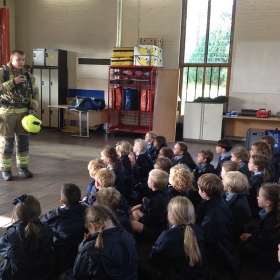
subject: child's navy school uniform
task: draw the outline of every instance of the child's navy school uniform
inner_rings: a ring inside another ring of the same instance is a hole
[[[248,166],[248,162],[241,162],[240,165],[240,169],[238,171],[244,174],[248,179],[249,180],[252,175],[253,174],[249,171]]]
[[[144,198],[144,201],[139,210],[145,214],[139,219],[139,222],[152,229],[154,234],[151,238],[155,237],[155,239],[160,235],[163,230],[167,229],[167,206],[171,198],[171,197],[167,191],[168,190],[156,190],[152,192],[150,198]]]
[[[173,166],[177,165],[178,164],[186,164],[189,168],[192,173],[193,169],[195,169],[197,165],[191,162],[189,158],[187,156],[183,155],[179,156],[175,156],[173,162]]]
[[[116,176],[115,183],[115,187],[124,197],[128,197],[129,193],[130,194],[132,186],[132,183],[129,178],[127,171],[123,168],[121,164],[118,164],[117,166],[113,168],[108,168],[113,171]]]
[[[115,216],[116,214],[117,219],[121,225],[125,230],[133,235],[134,235],[134,232],[133,232],[131,223],[129,219],[128,213],[123,210],[119,208],[115,211]]]
[[[86,197],[81,203],[86,206],[90,206],[94,204],[95,200],[95,196],[94,196],[97,191],[97,189],[95,185],[95,180],[92,180],[92,181],[88,186],[87,188],[88,192],[85,197]]]
[[[146,182],[150,171],[153,169],[153,162],[151,158],[146,154],[144,153],[142,153],[137,156],[136,157],[136,164],[138,165],[139,169],[140,176],[141,178],[141,182]]]
[[[177,196],[182,196],[188,198],[192,203],[195,209],[196,209],[198,205],[202,202],[202,200],[198,192],[199,191],[194,190],[190,190],[186,193],[179,192],[179,191],[175,189],[172,185],[169,185],[167,189],[167,191],[170,195],[173,198]]]
[[[84,237],[84,233],[88,231],[85,227],[85,214],[86,206],[78,203],[79,204],[63,206],[52,210],[47,213],[41,217],[41,221],[51,227],[54,234],[54,242],[58,257],[59,261],[59,271],[62,272],[73,267],[74,261],[78,250],[78,246],[82,241]]]
[[[257,217],[261,209],[258,205],[257,198],[258,189],[259,189],[264,182],[263,177],[263,172],[258,172],[256,173],[250,177],[249,181],[250,187],[248,198],[248,202],[252,213],[252,216]]]
[[[187,226],[191,227],[196,237],[197,241],[200,251],[202,259],[202,264],[197,264],[192,267],[189,264],[189,259],[186,255],[184,248],[184,234],[186,226],[184,225],[179,226],[175,226],[163,232],[159,237],[155,243],[155,247],[149,255],[149,259],[154,266],[162,270],[168,270],[169,279],[188,279],[205,280],[210,278],[210,274],[208,265],[206,257],[204,250],[204,244],[203,232],[197,225],[191,224]]]
[[[225,199],[231,210],[233,218],[233,233],[235,241],[240,241],[239,237],[244,233],[249,222],[251,215],[251,211],[248,203],[246,191],[245,189],[240,192],[230,194],[226,192],[223,193],[223,198]]]
[[[159,151],[154,147],[153,143],[151,143],[149,144],[151,145],[147,144],[147,152],[148,156],[150,156],[153,162],[157,159]]]
[[[239,270],[239,263],[237,263],[233,239],[233,228],[232,213],[224,199],[220,196],[217,196],[205,201],[198,206],[197,211],[197,224],[200,226],[204,233],[205,243],[205,247],[207,258],[211,267],[223,271],[228,271],[234,274],[237,274]]]
[[[272,181],[273,182],[279,183],[277,182],[279,182],[280,172],[280,151],[279,151],[274,148],[272,148],[272,157],[270,161],[271,166],[273,166],[274,174]]]
[[[215,174],[216,174],[216,173],[215,169],[213,165],[209,163],[205,163],[207,164],[198,164],[196,168],[193,171],[194,179],[197,181],[199,177],[203,175],[204,174],[210,173]]]
[[[56,267],[56,255],[54,250],[53,233],[51,229],[48,225],[41,223],[39,219],[33,222],[40,229],[40,239],[36,242],[34,242],[32,247],[29,247],[25,238],[25,227],[27,226],[27,222],[16,222],[9,226],[3,235],[0,239],[0,253],[4,259],[0,269],[1,280],[22,279],[38,280],[55,279]]]
[[[92,235],[80,245],[79,251],[74,265],[73,276],[75,280],[94,279],[105,279],[128,280],[138,280],[137,269],[137,255],[135,242],[132,236],[121,227],[113,227],[108,229],[103,230],[103,248],[96,248],[95,245],[99,232]]]
[[[219,159],[216,169],[216,175],[220,177],[221,172],[222,168],[221,165],[222,167],[223,162],[231,160],[231,156],[230,152],[229,152],[225,153],[226,154],[220,156]]]
[[[121,166],[122,164],[123,168],[127,171],[127,174],[129,178],[133,185],[134,185],[134,181],[133,172],[132,166],[130,161],[128,155],[122,155],[120,158]]]
[[[252,236],[250,236],[244,244],[245,245],[254,246],[251,248],[256,248],[253,251],[252,257],[254,257],[265,266],[276,271],[280,269],[280,265],[278,261],[278,257],[277,253],[278,249],[278,244],[280,244],[280,226],[276,227],[277,223],[277,211],[273,211],[265,212],[263,208],[260,212],[261,221],[257,229],[249,232]],[[255,253],[258,252],[258,254]]]

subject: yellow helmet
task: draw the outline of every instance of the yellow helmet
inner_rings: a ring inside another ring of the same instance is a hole
[[[34,115],[30,114],[28,115],[26,115],[22,120],[22,125],[25,130],[30,133],[35,133],[35,134],[41,131],[42,121],[35,117]]]

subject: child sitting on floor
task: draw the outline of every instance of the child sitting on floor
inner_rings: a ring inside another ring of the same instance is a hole
[[[88,165],[88,169],[90,177],[93,178],[92,182],[88,186],[87,191],[88,191],[86,195],[82,200],[82,204],[86,205],[87,206],[93,205],[94,199],[94,195],[97,189],[96,190],[95,182],[95,178],[94,180],[95,175],[99,169],[104,168],[106,167],[105,163],[100,159],[95,159],[91,161],[90,161]]]
[[[228,161],[231,160],[231,156],[230,152],[232,148],[232,143],[229,139],[223,138],[217,142],[216,151],[216,153],[220,155],[218,163],[216,167],[216,175],[220,176],[221,172],[221,166],[224,161]]]
[[[168,219],[170,226],[170,228],[162,233],[157,240],[149,256],[148,264],[139,260],[139,276],[143,279],[164,279],[159,275],[164,275],[166,279],[198,279],[200,280],[211,279],[210,273],[204,249],[204,239],[202,231],[195,223],[195,213],[193,205],[187,198],[181,197],[176,197],[171,200],[168,205]]]
[[[131,209],[132,215],[132,227],[134,231],[140,235],[153,241],[154,242],[156,240],[163,230],[167,228],[167,223],[166,219],[167,213],[167,206],[171,198],[166,189],[168,182],[168,173],[161,170],[155,169],[150,171],[148,179],[148,185],[152,192],[150,199],[146,197],[143,199],[143,203],[135,206]]]
[[[247,150],[243,147],[234,147],[231,151],[231,161],[236,162],[238,163],[240,167],[238,171],[246,175],[248,179],[250,178],[252,174],[251,173],[248,168],[249,154]]]
[[[214,156],[213,153],[210,149],[202,149],[198,152],[197,161],[197,167],[193,170],[194,178],[197,181],[200,176],[207,173],[211,173],[215,174],[215,169],[211,162],[212,161]]]
[[[13,224],[8,227],[0,239],[0,253],[4,260],[3,261],[0,270],[1,279],[5,280],[16,279],[55,279],[56,267],[56,255],[54,250],[53,233],[51,229],[48,225],[41,223],[39,218],[41,214],[41,207],[39,201],[34,196],[24,194],[13,201],[14,207],[12,215]]]
[[[195,166],[197,166],[188,150],[187,144],[184,142],[177,142],[174,146],[173,150],[174,156],[174,160],[173,164],[174,166],[178,164],[186,164],[189,168],[191,172],[197,167]]]
[[[247,194],[249,191],[249,184],[247,176],[238,171],[229,171],[224,175],[223,180],[224,190],[223,197],[228,204],[232,212],[233,217],[234,233],[234,239],[237,243],[239,241],[239,237],[244,233],[247,226],[249,222],[251,215],[251,211],[248,202],[247,198]]]
[[[84,217],[87,206],[80,204],[79,202],[81,198],[81,191],[79,187],[74,184],[68,183],[62,185],[61,192],[61,197],[60,201],[61,207],[56,208],[50,211],[41,217],[41,222],[45,223],[51,227],[54,233],[54,241],[55,247],[58,257],[59,271],[60,273],[73,267],[75,258],[77,254],[78,246],[83,239],[84,235],[86,231]]]

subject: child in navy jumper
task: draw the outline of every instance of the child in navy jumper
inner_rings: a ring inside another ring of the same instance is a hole
[[[156,152],[157,158],[160,151],[163,147],[168,147],[166,139],[164,136],[158,136],[154,139],[153,143],[156,150]]]
[[[134,142],[133,150],[136,155],[136,162],[139,168],[140,178],[141,176],[141,182],[147,182],[147,180],[149,173],[153,168],[153,162],[151,158],[146,154],[146,143],[144,140],[140,139],[135,139]]]
[[[232,142],[228,139],[225,138],[220,140],[217,143],[216,149],[216,153],[220,155],[218,163],[216,167],[216,175],[220,176],[221,172],[221,166],[224,161],[232,160],[231,159],[231,154],[230,152],[232,148]]]
[[[168,220],[170,224],[170,228],[162,233],[157,240],[149,256],[148,264],[145,264],[152,267],[146,270],[147,266],[142,265],[141,260],[139,262],[139,269],[138,269],[141,279],[163,279],[158,275],[167,275],[166,279],[191,279],[202,280],[211,279],[210,273],[204,249],[204,240],[203,233],[199,227],[195,223],[195,213],[193,205],[187,198],[181,197],[176,197],[171,200],[168,205]]]
[[[134,181],[133,170],[129,157],[131,146],[129,142],[122,140],[116,144],[116,151],[119,157],[121,165],[122,165],[127,172],[129,178],[133,185],[136,183]]]
[[[221,180],[216,174],[203,174],[198,180],[199,193],[204,202],[199,205],[197,209],[197,224],[200,226],[204,233],[205,241],[205,248],[209,263],[213,270],[222,272],[226,275],[233,274],[237,275],[239,270],[239,264],[237,261],[236,253],[233,240],[233,223],[231,210],[221,195],[223,191],[223,185]]]
[[[196,168],[196,164],[193,159],[188,150],[187,144],[184,142],[177,142],[174,146],[173,150],[174,154],[174,166],[177,164],[185,164],[189,167],[190,171],[192,171]]]
[[[278,181],[277,176],[278,176],[275,172],[275,168],[272,163],[272,154],[271,149],[267,143],[262,141],[257,141],[252,143],[250,151],[249,150],[250,156],[255,155],[263,155],[267,157],[269,161],[268,165],[268,169],[271,176],[270,181],[271,182],[277,183]]]
[[[155,162],[154,167],[154,169],[159,169],[164,171],[168,173],[169,175],[170,171],[170,170],[173,164],[172,162],[169,158],[165,157],[158,157]]]
[[[174,159],[174,153],[172,148],[168,147],[164,147],[162,148],[161,148],[160,152],[159,150],[158,158],[162,157],[166,157],[170,159],[173,163]]]
[[[135,242],[132,236],[121,227],[111,209],[103,205],[96,205],[88,208],[86,212],[86,223],[89,233],[84,238],[83,242],[80,244],[78,254],[75,261],[73,271],[61,275],[61,279],[105,279],[128,280],[138,280],[137,269],[137,255]]]
[[[240,236],[244,233],[247,226],[249,222],[251,215],[251,211],[248,202],[247,198],[247,194],[249,190],[249,183],[247,177],[239,171],[229,171],[224,175],[223,179],[224,191],[223,196],[232,211],[234,230],[234,239],[237,244]]]
[[[93,178],[92,182],[88,185],[87,190],[88,191],[86,195],[82,200],[82,204],[88,206],[93,205],[94,201],[94,195],[97,190],[95,184],[95,175],[99,169],[107,167],[106,166],[102,159],[95,159],[91,161],[90,161],[88,165],[88,169],[90,177]]]
[[[249,193],[248,200],[251,210],[253,216],[258,216],[259,211],[262,210],[258,207],[257,198],[257,194],[258,190],[264,182],[270,182],[270,180],[272,176],[269,169],[268,168],[269,162],[268,158],[264,155],[252,155],[250,158],[248,166],[249,170],[253,173],[249,180],[250,188]]]
[[[230,171],[238,171],[240,167],[238,163],[236,162],[230,161],[226,161],[222,163],[221,168],[221,172],[220,176],[222,180],[223,179],[226,173]]]
[[[170,185],[169,184],[167,192],[168,191],[172,197],[181,196],[187,197],[193,204],[196,210],[197,206],[201,203],[201,198],[197,190],[193,185],[193,175],[185,164],[178,164],[170,169],[169,181]]]
[[[215,174],[215,169],[211,162],[212,161],[214,156],[213,153],[210,149],[202,149],[198,152],[197,161],[197,167],[193,170],[194,178],[197,181],[200,176],[207,173],[211,173]]]
[[[118,157],[117,152],[115,148],[111,146],[106,146],[102,149],[101,154],[101,158],[107,166],[107,168],[113,171],[116,176],[115,183],[115,188],[126,198],[128,197],[131,192],[131,189],[133,185],[133,183],[130,178],[128,173],[124,167],[122,165]]]
[[[13,224],[8,227],[0,239],[0,253],[4,260],[3,261],[0,270],[1,280],[20,279],[55,279],[56,267],[57,263],[53,240],[53,233],[51,229],[48,225],[41,223],[39,217],[41,214],[41,207],[39,201],[34,196],[24,194],[13,201],[14,207],[12,215]]]
[[[156,148],[155,148],[153,143],[155,139],[157,136],[155,132],[154,131],[150,131],[146,133],[145,137],[145,141],[147,145],[147,147],[146,154],[147,152],[148,156],[150,156],[153,161],[157,158],[157,152]]]
[[[61,207],[55,209],[50,211],[41,217],[41,222],[45,223],[51,227],[54,234],[54,241],[55,247],[58,257],[59,271],[60,273],[64,271],[73,267],[74,262],[78,249],[79,243],[83,240],[84,234],[86,231],[84,218],[85,214],[86,206],[79,203],[81,196],[81,191],[79,187],[74,184],[68,183],[62,185],[61,192],[61,197],[60,201]]]
[[[250,178],[252,174],[251,173],[248,168],[249,154],[247,150],[243,147],[234,147],[231,151],[231,161],[236,162],[238,163],[240,167],[238,171],[246,175],[248,179]]]
[[[121,208],[120,207],[121,194],[113,187],[109,187],[107,188],[100,189],[96,194],[95,193],[97,205],[105,205],[109,207],[114,213],[115,214],[117,219],[120,223],[122,227],[130,233],[133,234],[131,223],[129,219],[128,212]]]
[[[241,241],[243,241],[242,248],[244,253],[248,254],[257,264],[268,268],[275,271],[279,270],[280,266],[277,257],[277,248],[280,241],[280,195],[280,185],[278,184],[265,183],[261,187],[259,191],[257,199],[259,207],[262,209],[259,213],[259,217],[262,219],[259,225],[256,229],[252,229],[247,233],[240,236]]]
[[[145,238],[149,239],[154,242],[158,237],[161,233],[161,232],[167,228],[167,222],[166,218],[167,214],[167,206],[171,198],[166,189],[168,182],[168,173],[161,170],[155,169],[150,171],[148,179],[148,185],[152,192],[150,198],[145,197],[143,200],[143,203],[135,206],[131,209],[132,215],[132,226],[133,230],[141,236]]]
[[[98,171],[95,177],[96,179],[96,185],[97,191],[95,195],[95,205],[96,203],[96,195],[100,190],[111,187],[114,187],[115,179],[116,177],[113,171],[109,169],[105,168],[103,168]],[[124,211],[124,212],[128,217],[128,210],[129,208],[127,203],[125,199],[121,193],[120,196],[119,204],[118,208]]]
[[[274,180],[277,184],[279,182],[280,172],[280,151],[274,148],[274,144],[275,140],[272,136],[268,135],[266,135],[262,137],[261,141],[264,142],[270,147],[272,156],[271,160],[271,164],[274,168]]]

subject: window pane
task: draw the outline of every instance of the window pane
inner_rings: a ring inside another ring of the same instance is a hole
[[[205,86],[204,91],[204,97],[207,97],[214,98],[221,95],[225,96],[226,94],[226,86],[227,78],[228,68],[224,67],[207,67],[206,70]]]
[[[187,9],[186,27],[186,31],[185,50],[184,63],[204,63],[205,49],[205,38],[207,26],[207,18],[208,0],[188,0]]]
[[[233,0],[212,0],[211,3],[210,29],[209,34],[208,54],[207,61],[209,63],[229,63],[230,38],[231,34],[232,12],[233,4]]]

